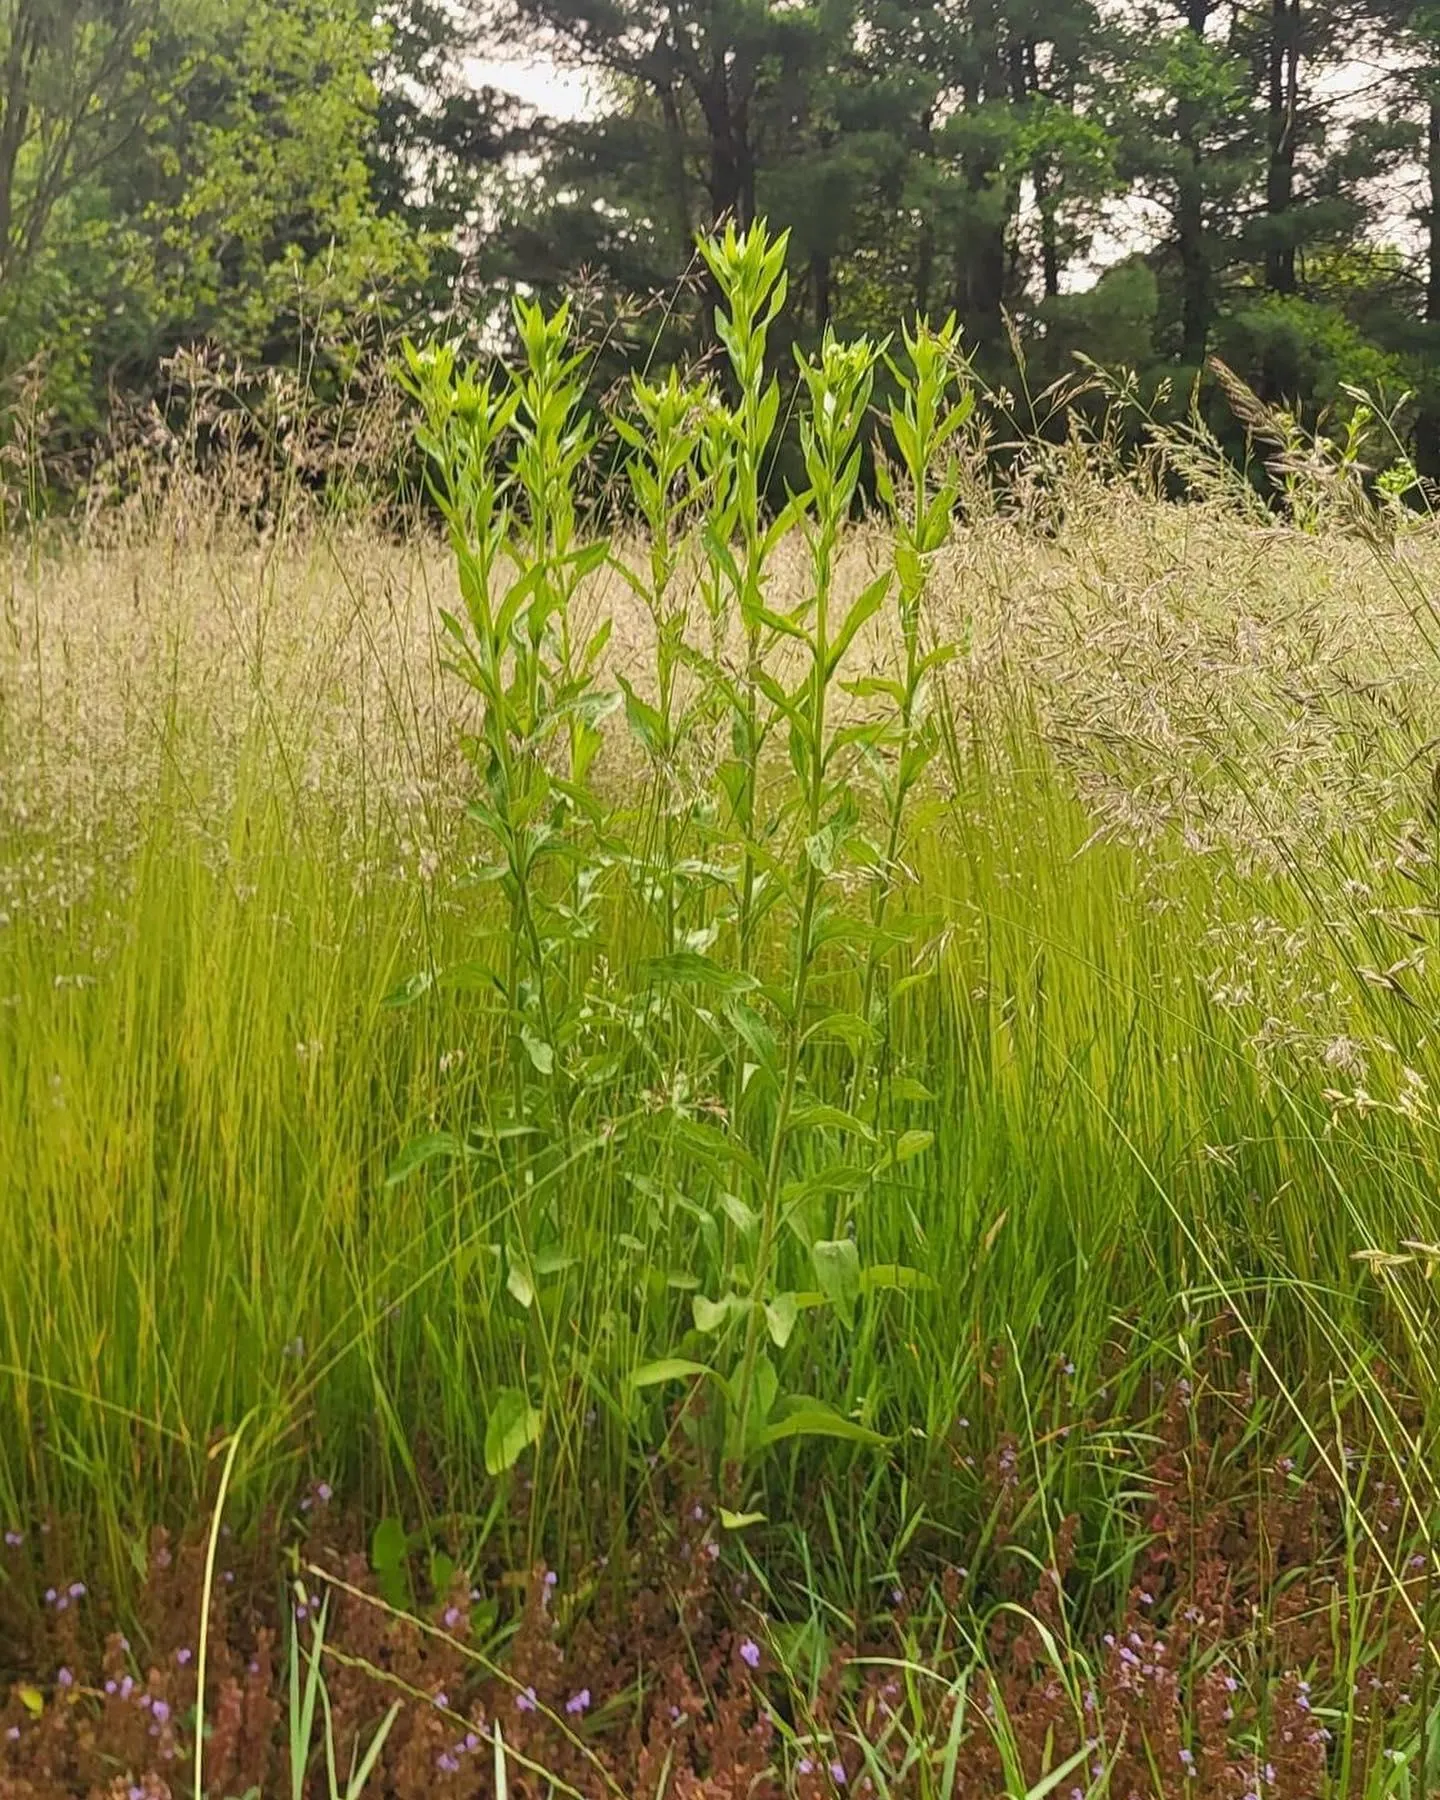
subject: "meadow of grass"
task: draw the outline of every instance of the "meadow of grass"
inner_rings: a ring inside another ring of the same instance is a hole
[[[1424,1792],[1430,1686],[1429,1562],[1437,1515],[1435,995],[1438,539],[1323,459],[1295,476],[1309,507],[1261,516],[1237,482],[1180,505],[1149,472],[1117,474],[1097,442],[1018,449],[1003,483],[981,479],[981,415],[944,333],[892,348],[896,369],[835,345],[806,374],[808,496],[775,528],[758,503],[775,411],[762,374],[769,266],[755,241],[715,247],[736,398],[660,380],[616,403],[632,471],[624,526],[603,542],[584,470],[614,447],[589,443],[565,321],[525,315],[526,365],[492,390],[432,353],[411,365],[450,540],[338,523],[254,540],[217,504],[12,554],[0,648],[0,1522],[28,1543],[51,1520],[123,1623],[135,1615],[156,1528],[206,1517],[222,1445],[241,1427],[226,1504],[238,1530],[325,1487],[363,1519],[374,1574],[408,1607],[403,1548],[446,1547],[434,1590],[548,1564],[563,1586],[641,1555],[678,1469],[773,1620],[864,1620],[899,1611],[905,1673],[1012,1651],[973,1622],[1023,1600],[1077,1699],[1082,1650],[1137,1607],[1164,1523],[1150,1501],[1186,1483],[1263,1521],[1273,1484],[1321,1483],[1305,1616],[1325,1619],[1332,1749],[1278,1793]],[[999,1759],[975,1791],[1039,1792],[1061,1762],[1052,1728],[1021,1748],[995,1709],[940,1711],[945,1732],[978,1731]],[[1257,1581],[1241,1673],[1294,1706],[1308,1669],[1262,1649],[1295,1560]],[[851,521],[854,444],[878,378],[895,399],[891,476],[865,521]],[[1196,1780],[1191,1753],[1152,1773],[1154,1793],[1261,1791],[1254,1747]],[[849,1768],[924,1794],[955,1783],[943,1733],[932,1756]],[[1381,1726],[1361,1705],[1356,1669],[1385,1660],[1387,1620],[1407,1647]],[[1057,1570],[1058,1615],[1005,1586],[1015,1561]],[[1066,1762],[1063,1792],[1112,1792],[1115,1756]],[[475,1632],[511,1629],[503,1604]]]

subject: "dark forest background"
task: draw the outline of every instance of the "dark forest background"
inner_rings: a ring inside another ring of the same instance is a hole
[[[319,380],[400,331],[504,337],[510,293],[578,291],[609,369],[703,349],[710,313],[694,255],[694,233],[723,217],[790,230],[791,279],[785,336],[891,329],[909,313],[958,313],[975,366],[992,382],[1033,393],[1088,359],[1131,369],[1178,407],[1211,356],[1221,357],[1267,400],[1314,418],[1346,411],[1349,385],[1397,400],[1422,473],[1440,475],[1440,7],[1413,0],[507,0],[187,0],[0,0],[0,382],[44,408],[51,435],[80,448],[164,393],[172,356],[192,345],[253,368],[310,362]],[[582,120],[552,118],[475,79],[484,59],[534,56],[587,73],[593,105]]]

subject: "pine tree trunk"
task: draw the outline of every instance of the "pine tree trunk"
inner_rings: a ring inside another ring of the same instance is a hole
[[[1268,88],[1266,213],[1269,232],[1266,251],[1266,286],[1271,293],[1290,294],[1296,290],[1296,253],[1293,232],[1294,185],[1299,65],[1299,0],[1272,0],[1270,38],[1268,48]]]
[[[1194,103],[1182,101],[1177,107],[1176,121],[1181,153],[1177,182],[1176,225],[1181,277],[1182,330],[1181,335],[1181,361],[1198,368],[1206,356],[1212,309],[1212,282],[1205,236],[1198,109]],[[1186,25],[1197,36],[1204,35],[1211,0],[1187,0]]]
[[[822,335],[830,323],[833,306],[833,280],[832,261],[829,255],[817,252],[811,256],[810,276],[817,332]]]
[[[1432,88],[1427,117],[1427,202],[1425,213],[1427,240],[1427,274],[1425,300],[1426,337],[1430,340],[1432,369],[1440,356],[1440,84]],[[1440,381],[1433,375],[1422,389],[1415,429],[1415,459],[1418,472],[1429,481],[1440,481]]]

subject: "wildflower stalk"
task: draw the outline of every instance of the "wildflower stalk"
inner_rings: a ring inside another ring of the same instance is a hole
[[[788,692],[775,677],[761,672],[757,680],[768,702],[788,721],[790,757],[799,796],[799,868],[783,878],[796,912],[789,990],[783,1017],[783,1063],[767,1154],[758,1234],[740,1365],[733,1386],[735,1402],[728,1456],[733,1467],[764,1421],[752,1419],[767,1293],[772,1283],[782,1209],[783,1176],[787,1145],[794,1132],[811,985],[820,949],[817,928],[822,895],[856,821],[853,801],[834,773],[834,759],[845,738],[831,728],[828,695],[848,645],[880,603],[889,584],[888,574],[868,587],[833,630],[832,605],[837,547],[858,486],[861,458],[860,431],[869,402],[878,349],[866,339],[844,346],[828,332],[816,361],[799,361],[811,408],[801,423],[801,440],[809,488],[797,513],[807,538],[810,557],[810,594],[788,615],[770,614],[775,628],[802,647],[807,668],[798,685]]]
[[[638,573],[619,557],[612,564],[647,610],[655,632],[656,702],[651,706],[622,674],[616,678],[624,695],[627,723],[651,762],[657,784],[663,839],[656,885],[662,910],[662,944],[667,956],[676,948],[677,839],[674,801],[685,722],[677,714],[677,678],[683,662],[687,616],[683,595],[676,599],[677,577],[711,484],[700,464],[701,444],[715,402],[708,387],[684,383],[673,369],[663,382],[653,383],[636,374],[630,388],[634,418],[612,415],[613,429],[630,450],[625,476],[645,529],[648,551],[644,573]]]
[[[926,693],[931,672],[953,657],[954,647],[945,643],[926,650],[922,641],[925,599],[933,557],[948,542],[959,486],[953,446],[973,412],[973,392],[963,384],[955,316],[934,330],[922,321],[904,332],[905,364],[886,359],[899,390],[889,407],[889,427],[905,482],[901,490],[884,459],[877,461],[877,488],[892,517],[893,561],[904,661],[902,678],[869,678],[846,687],[862,699],[885,698],[893,702],[893,774],[887,784],[884,847],[871,905],[871,934],[865,962],[859,1016],[877,1032],[857,1040],[850,1089],[850,1110],[861,1110],[875,1044],[888,1036],[876,1014],[875,997],[889,945],[885,927],[897,879],[907,806],[914,789],[939,746],[926,717]]]
[[[741,839],[741,862],[736,903],[737,970],[748,973],[752,963],[757,884],[757,837],[760,829],[759,764],[769,730],[760,682],[769,634],[765,596],[766,567],[774,548],[793,519],[788,509],[768,524],[762,519],[762,470],[779,418],[780,390],[777,378],[765,379],[769,328],[785,303],[788,286],[785,265],[789,232],[772,239],[762,221],[741,234],[730,223],[722,239],[701,239],[700,251],[726,303],[716,311],[716,331],[725,349],[738,397],[725,416],[723,438],[716,443],[717,498],[704,534],[705,545],[718,576],[714,592],[734,602],[744,632],[744,661],[738,681],[729,685],[733,758],[720,772]]]
[[[586,540],[579,528],[575,492],[594,436],[581,408],[583,358],[571,350],[568,308],[547,317],[539,307],[518,303],[514,315],[525,358],[506,391],[457,368],[452,350],[407,351],[411,387],[426,411],[419,442],[433,461],[432,489],[449,531],[468,619],[441,612],[453,669],[477,693],[482,707],[480,735],[467,745],[482,788],[467,810],[494,838],[502,860],[488,872],[501,886],[510,910],[505,983],[515,1118],[524,1121],[533,1073],[549,1088],[555,1125],[568,1149],[571,1127],[555,985],[581,909],[575,902],[562,912],[548,906],[537,878],[546,859],[564,851],[574,892],[582,878],[571,823],[597,811],[586,777],[601,738],[596,724],[605,704],[594,674],[608,634],[608,621],[581,645],[572,636],[572,611],[579,584],[609,554],[606,542]],[[567,754],[564,774],[552,774],[547,753],[563,733]],[[508,470],[500,464],[500,445],[507,437],[514,442]]]

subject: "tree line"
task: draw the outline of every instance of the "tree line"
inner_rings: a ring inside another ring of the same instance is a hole
[[[505,330],[507,294],[580,289],[603,328],[606,368],[704,349],[714,316],[694,236],[722,218],[788,230],[791,281],[783,333],[798,341],[954,312],[976,365],[994,382],[1043,387],[1085,358],[1131,369],[1180,403],[1210,356],[1220,356],[1268,401],[1315,415],[1347,404],[1347,386],[1413,397],[1404,416],[1422,472],[1440,476],[1440,10],[1427,0],[477,0],[180,0],[0,0],[0,383],[39,368],[50,416],[77,441],[101,429],[117,402],[156,393],[168,355],[196,342],[262,367],[294,361],[304,340],[354,344],[400,330]],[[471,79],[476,59],[498,46],[587,70],[594,102],[582,119],[556,119]]]

